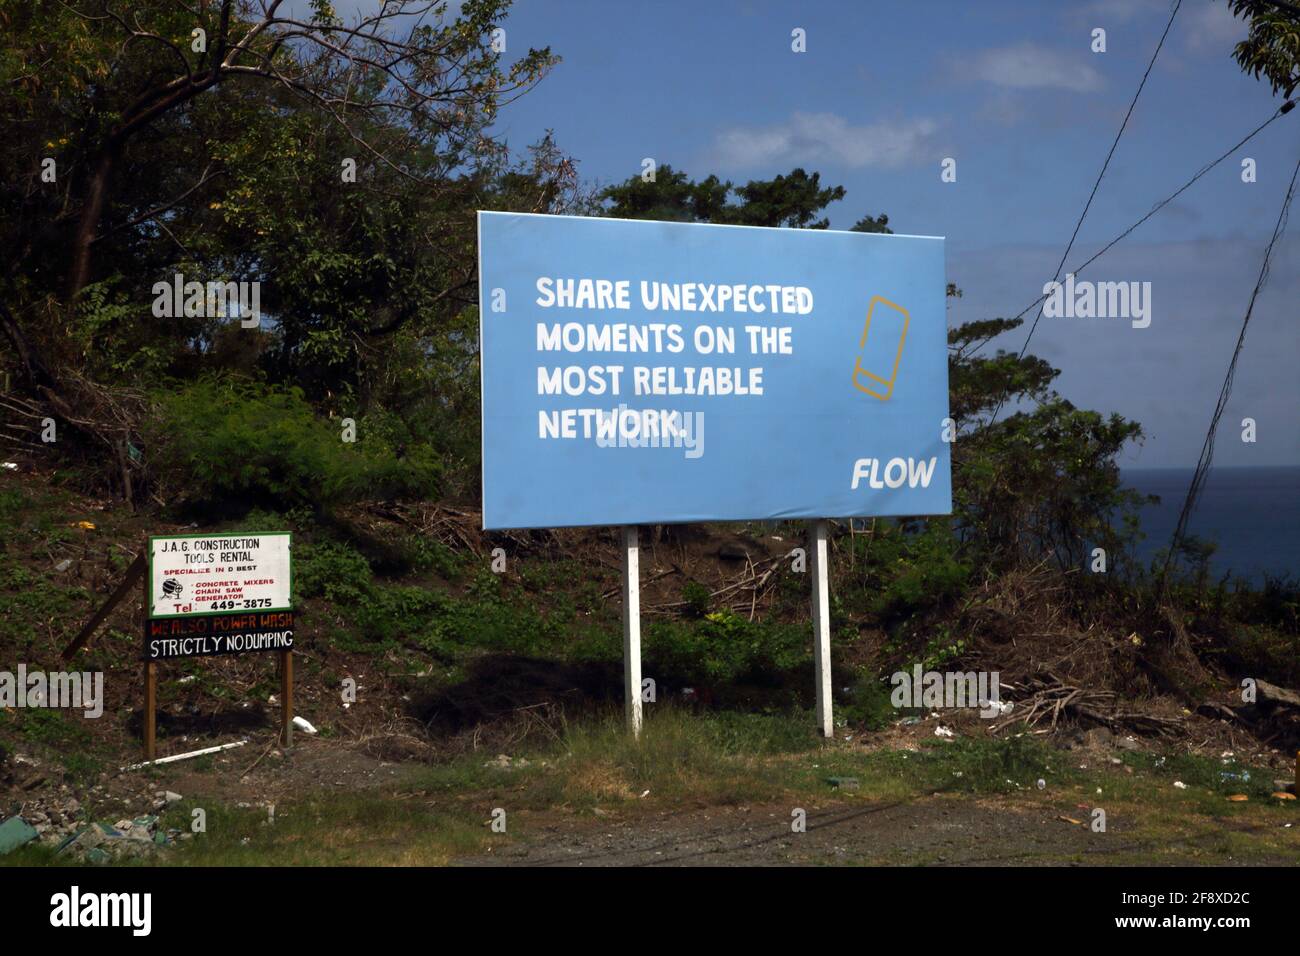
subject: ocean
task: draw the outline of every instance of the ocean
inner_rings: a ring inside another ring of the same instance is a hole
[[[1214,542],[1219,546],[1209,562],[1214,580],[1229,572],[1258,585],[1265,575],[1300,577],[1300,467],[1281,467],[1243,467],[1211,468],[1188,528],[1188,533]],[[1145,538],[1137,547],[1137,558],[1147,566],[1158,551],[1168,548],[1194,469],[1190,468],[1123,469],[1123,484],[1141,493],[1159,495],[1160,504],[1144,506],[1139,516]]]

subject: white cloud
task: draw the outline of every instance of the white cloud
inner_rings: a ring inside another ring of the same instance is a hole
[[[1187,47],[1193,51],[1229,54],[1237,42],[1245,38],[1248,28],[1246,21],[1235,18],[1225,2],[1204,5],[1188,13],[1186,27]]]
[[[1070,54],[1026,42],[1017,45],[985,51],[977,56],[972,66],[961,72],[997,86],[1017,89],[1040,88],[1053,88],[1084,92],[1100,89],[1102,85],[1101,77],[1095,69],[1080,60],[1080,55]]]
[[[765,127],[733,127],[722,131],[716,136],[712,152],[715,163],[727,167],[752,167],[783,163],[837,163],[850,168],[868,167],[895,168],[916,162],[937,160],[936,133],[939,127],[936,121],[926,118],[853,125],[837,114],[795,112],[787,122]]]

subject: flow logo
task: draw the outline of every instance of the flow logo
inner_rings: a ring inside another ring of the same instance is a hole
[[[856,389],[883,401],[889,400],[893,391],[910,320],[909,311],[877,295],[870,300],[852,375],[853,384]]]
[[[932,456],[928,461],[921,459],[895,457],[882,464],[882,459],[870,458],[859,458],[854,463],[850,488],[856,491],[864,478],[868,487],[874,489],[896,489],[906,484],[911,488],[928,488],[935,473],[937,458]]]
[[[56,893],[51,898],[50,925],[57,928],[102,927],[129,927],[136,937],[148,936],[151,931],[151,893],[81,893],[78,886],[73,885],[68,893]]]

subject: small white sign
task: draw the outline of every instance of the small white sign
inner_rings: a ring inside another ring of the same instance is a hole
[[[149,618],[165,618],[291,609],[291,536],[289,532],[151,537],[149,552]]]

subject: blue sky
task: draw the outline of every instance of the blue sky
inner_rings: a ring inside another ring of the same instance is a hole
[[[1039,295],[1052,273],[1167,18],[1172,0],[960,0],[838,2],[519,0],[505,23],[509,56],[547,45],[564,60],[538,87],[504,111],[496,130],[519,152],[550,128],[587,180],[609,184],[639,173],[646,156],[701,178],[712,173],[739,183],[804,166],[848,191],[829,211],[832,228],[848,228],[863,214],[887,213],[896,232],[947,236],[947,274],[965,293],[950,309],[950,322],[1016,314]],[[1063,370],[1057,388],[1079,406],[1119,412],[1142,423],[1149,437],[1123,457],[1129,468],[1194,464],[1263,253],[1300,148],[1300,109],[1278,121],[1099,261],[1084,279],[1152,282],[1153,318],[1145,330],[1118,319],[1042,319],[1030,349]],[[1070,258],[1081,262],[1270,115],[1281,102],[1265,84],[1242,74],[1229,54],[1246,29],[1221,0],[1185,0]],[[1300,465],[1300,214],[1275,254],[1270,283],[1259,300],[1219,436],[1217,465]],[[1240,441],[1240,421],[1248,415],[1257,421],[1257,443]],[[940,182],[940,162],[957,159],[957,183]],[[1258,182],[1242,183],[1240,160],[1256,159]],[[806,30],[807,53],[791,52],[791,30]],[[1090,52],[1095,27],[1107,31],[1107,53]],[[998,343],[1018,350],[1028,325]]]

